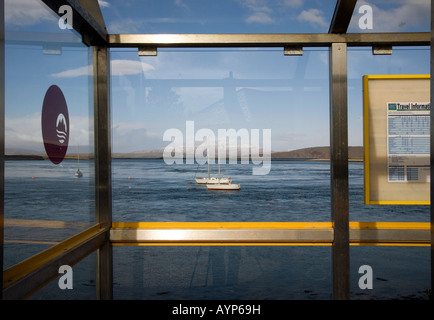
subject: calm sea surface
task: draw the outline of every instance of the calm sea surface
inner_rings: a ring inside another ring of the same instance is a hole
[[[273,161],[269,175],[252,176],[253,164],[221,165],[221,176],[231,176],[233,183],[242,184],[239,191],[210,191],[194,182],[194,176],[207,176],[207,166],[179,164],[168,165],[162,160],[114,159],[112,164],[113,174],[113,221],[120,221],[307,221],[330,221],[330,162],[308,161]],[[327,246],[244,246],[228,247],[114,246],[114,293],[116,299],[331,299],[331,248]],[[80,222],[76,225],[60,228],[40,228],[5,225],[5,268],[49,246],[43,243],[59,241],[85,228],[79,224],[93,224],[94,190],[92,180],[93,164],[85,160],[79,161],[84,177],[75,179],[76,161],[66,160],[58,167],[46,161],[7,161],[5,165],[5,219],[17,219]],[[351,246],[351,294],[353,299],[404,299],[408,298],[427,299],[425,290],[430,287],[430,253],[428,247],[395,247]],[[429,206],[367,206],[363,204],[363,163],[353,162],[349,164],[350,181],[350,221],[402,221],[429,222]],[[32,297],[36,299],[80,299],[94,296],[94,257],[90,256],[75,267],[76,288],[70,292],[60,291],[55,280]],[[362,291],[358,285],[359,278],[358,267],[368,264],[374,269],[374,289]],[[218,172],[218,165],[212,165],[211,170],[215,176]]]

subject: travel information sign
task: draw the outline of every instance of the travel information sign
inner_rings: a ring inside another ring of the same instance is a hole
[[[394,76],[364,76],[364,153],[365,175],[365,204],[430,204],[430,84],[430,75],[396,75]]]

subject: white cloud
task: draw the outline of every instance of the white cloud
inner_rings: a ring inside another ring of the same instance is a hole
[[[303,10],[297,18],[298,20],[303,22],[307,22],[311,24],[321,26],[321,27],[328,26],[328,22],[325,19],[322,11],[317,9],[311,9],[307,10]]]
[[[84,146],[88,145],[92,143],[91,139],[93,139],[93,119],[86,116],[78,116],[70,115],[70,129],[69,146]],[[71,152],[76,152],[76,150],[71,150]]]
[[[6,116],[5,121],[5,147],[8,152],[16,152],[20,150],[27,150],[40,153],[44,151],[42,136],[41,121],[41,113],[37,113],[24,117],[14,117]],[[79,145],[83,146],[89,144],[91,123],[92,120],[85,116],[78,116],[70,115],[70,130],[69,145],[74,146]]]
[[[273,10],[268,6],[268,0],[237,0],[237,3],[242,7],[246,8],[249,12],[253,12],[244,20],[248,23],[258,23],[265,24],[274,22],[274,20],[271,16]]]
[[[5,0],[5,21],[6,25],[13,25],[24,26],[33,25],[45,21],[56,21],[53,19],[58,19],[41,1],[31,0]]]
[[[42,141],[41,120],[40,113],[25,117],[13,118],[6,116],[5,121],[5,149],[16,148],[20,148],[33,150],[37,147],[38,151],[42,150],[43,145]]]
[[[110,3],[107,1],[102,0],[98,0],[98,2],[101,8],[108,7],[110,7]]]
[[[119,59],[117,60],[112,60],[111,65],[111,74],[115,76],[126,75],[131,75],[143,73],[149,70],[154,70],[153,66],[147,63],[141,61],[133,60],[125,60]]]
[[[176,6],[187,9],[189,9],[189,7],[181,0],[176,0],[174,1]]]
[[[91,75],[92,70],[91,72],[90,66],[83,66],[85,67],[74,68],[76,69],[71,69],[57,73],[53,74],[51,74],[52,77],[59,78],[71,78],[75,77]]]
[[[263,12],[258,12],[250,16],[246,19],[246,22],[251,23],[260,23],[262,24],[273,23],[274,21],[267,13]]]
[[[223,89],[216,87],[178,87],[173,89],[179,96],[179,100],[185,107],[185,112],[187,113],[191,112],[192,113],[198,112],[205,108],[214,104],[223,98]]]
[[[147,63],[139,61],[133,60],[125,60],[120,59],[116,60],[111,60],[111,75],[116,76],[133,75],[143,73],[149,70],[153,70],[154,68],[153,66]],[[91,66],[85,66],[63,71],[58,73],[51,74],[52,77],[61,78],[71,78],[75,77],[91,75],[92,73]]]

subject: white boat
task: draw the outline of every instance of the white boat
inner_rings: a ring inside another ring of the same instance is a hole
[[[228,184],[232,181],[230,177],[226,178],[221,178],[209,177],[207,178],[195,178],[195,181],[199,184]]]
[[[79,151],[79,145],[77,148],[78,151],[77,152],[78,168],[78,169],[75,174],[75,177],[82,177],[83,174],[82,173],[79,168],[79,158],[80,160]]]
[[[220,183],[218,184],[207,184],[207,189],[210,190],[240,190],[240,184],[224,183]]]
[[[208,158],[208,177],[205,177],[195,178],[196,183],[201,184],[230,184],[232,181],[230,177],[226,177],[220,178],[220,163],[218,160],[218,178],[210,176],[210,162],[209,153],[207,150]],[[209,140],[208,142],[208,151],[209,149]]]

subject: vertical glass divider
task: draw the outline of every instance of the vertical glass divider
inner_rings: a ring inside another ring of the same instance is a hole
[[[110,67],[109,48],[105,47],[94,47],[93,58],[94,93],[95,149],[95,171],[96,223],[100,223],[104,226],[110,226],[112,221],[112,201],[111,160],[111,141],[110,92]],[[97,266],[96,270],[97,288],[97,298],[104,300],[113,299],[113,275],[112,246],[108,240],[106,243],[101,246],[97,253]]]
[[[347,107],[347,47],[346,43],[332,43],[330,50],[330,72],[329,76],[330,80],[330,149],[331,183],[331,217],[334,230],[334,239],[332,247],[332,268],[333,290],[333,298],[338,300],[349,299],[350,286],[349,273],[349,202],[348,179],[348,130]]]

